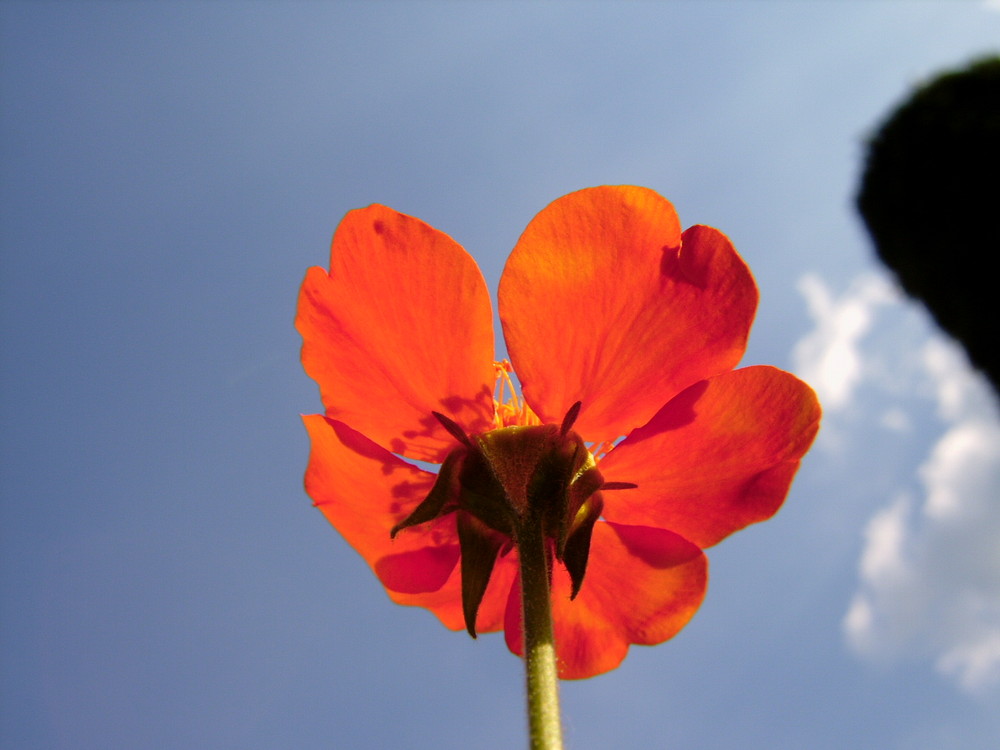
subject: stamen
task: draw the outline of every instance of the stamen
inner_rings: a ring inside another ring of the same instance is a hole
[[[596,460],[600,460],[602,458],[616,446],[618,440],[606,440],[590,446],[590,451]]]
[[[542,423],[523,399],[519,398],[511,376],[513,369],[508,359],[494,363],[496,381],[494,389],[495,421],[495,428],[501,428],[511,426],[538,425]]]

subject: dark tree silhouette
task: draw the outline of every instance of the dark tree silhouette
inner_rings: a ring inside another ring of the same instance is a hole
[[[870,142],[857,204],[881,259],[893,270],[905,292],[924,301],[940,326],[964,345],[972,363],[986,374],[1000,393],[1000,211],[1000,56],[977,61],[964,69],[943,74],[920,88],[890,116]]]

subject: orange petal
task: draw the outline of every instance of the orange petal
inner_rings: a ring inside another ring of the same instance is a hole
[[[390,530],[413,510],[426,495],[433,483],[435,475],[410,465],[343,424],[320,415],[303,416],[312,445],[305,481],[307,493],[331,523],[368,563],[386,588],[391,599],[400,604],[426,607],[434,612],[446,626],[454,630],[465,629],[462,609],[458,538],[453,514],[399,532],[394,540],[390,538]],[[499,630],[502,625],[507,596],[517,566],[505,557],[498,561],[477,618],[477,630],[484,633]]]
[[[678,392],[697,381],[735,367],[744,351],[758,296],[750,271],[724,235],[708,227],[694,226],[682,234],[674,207],[657,193],[641,187],[605,186],[572,193],[553,202],[530,222],[506,264],[499,286],[499,309],[509,353],[526,400],[543,421],[557,423],[578,399],[584,405],[574,428],[589,440],[613,439],[642,424]]]
[[[345,425],[320,415],[307,415],[303,420],[311,439],[311,451],[305,478],[306,491],[330,522],[362,556],[390,589],[409,594],[436,590],[444,584],[458,560],[458,541],[453,518],[446,517],[400,532],[393,540],[389,531],[416,506],[431,489],[435,476],[400,459]]]
[[[606,480],[636,482],[638,488],[605,493],[604,516],[609,520],[669,529],[706,548],[747,525],[770,518],[782,504],[801,459],[818,432],[821,410],[812,388],[788,373],[772,367],[756,366],[725,373],[688,388],[660,410],[648,424],[634,431],[602,460],[598,466]]]
[[[517,574],[517,558],[515,552],[499,558],[492,574],[488,588],[479,608],[476,621],[476,630],[479,634],[497,631],[504,626],[505,612],[512,583]],[[398,604],[421,606],[431,610],[449,630],[466,630],[462,606],[460,565],[456,565],[448,579],[442,587],[436,591],[423,593],[418,596],[405,596],[390,590],[389,595]],[[400,536],[408,532],[404,531]]]
[[[493,571],[488,589],[479,609],[476,628],[479,633],[498,631],[504,627],[505,615],[510,592],[518,573],[518,560],[516,552],[512,550],[498,559]]]
[[[492,423],[493,353],[492,313],[485,282],[474,260],[452,239],[417,219],[379,205],[349,212],[336,230],[332,245],[329,273],[319,267],[310,268],[301,288],[296,325],[303,338],[302,363],[307,372],[318,384],[327,415],[351,426],[390,451],[423,460],[440,461],[454,440],[431,414],[434,410],[448,415],[469,432],[480,431]]]
[[[614,669],[624,659],[630,644],[653,645],[669,639],[687,624],[703,600],[707,584],[707,560],[699,547],[671,532],[657,529],[600,522],[595,526],[588,569],[579,596],[570,601],[571,581],[564,568],[558,564],[553,572],[553,615],[560,677],[564,679],[586,678]],[[505,624],[508,647],[516,654],[524,653],[520,619],[519,587],[515,582]]]

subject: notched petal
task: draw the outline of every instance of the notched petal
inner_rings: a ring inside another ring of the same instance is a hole
[[[469,433],[488,428],[493,422],[492,386],[494,337],[488,288],[473,258],[451,238],[419,220],[383,206],[375,205],[349,212],[335,231],[328,270],[313,267],[307,274],[300,293],[295,325],[303,337],[302,362],[307,373],[318,383],[326,415],[350,425],[387,451],[438,464],[452,447],[450,437],[430,413],[434,410],[445,412]]]
[[[557,424],[571,404],[579,400],[586,406],[573,426],[592,440],[613,439],[648,421],[664,403],[691,384],[734,367],[743,354],[757,302],[757,289],[749,270],[722,232],[697,226],[682,234],[678,217],[670,202],[649,189],[627,186],[602,186],[565,195],[538,214],[524,231],[506,265],[499,286],[499,311],[510,358],[521,382],[523,397],[542,421]]]

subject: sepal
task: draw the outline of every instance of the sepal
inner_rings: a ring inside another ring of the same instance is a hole
[[[593,457],[580,435],[571,429],[581,410],[579,401],[570,408],[560,425],[517,425],[495,429],[470,437],[451,419],[435,411],[433,415],[460,444],[445,458],[431,491],[412,513],[390,531],[393,537],[402,530],[456,511],[456,526],[461,553],[462,607],[466,627],[471,636],[476,638],[476,618],[498,557],[520,541],[540,534],[547,540],[550,567],[553,557],[565,566],[571,578],[571,598],[575,598],[582,586],[587,567],[592,534],[603,509],[602,489],[622,489],[635,486],[624,482],[605,483]]]
[[[488,528],[485,524],[467,512],[459,511],[457,515],[457,526],[461,555],[462,599],[463,613],[467,630],[472,637],[476,638],[476,618],[498,556],[506,544],[504,536]]]
[[[457,449],[449,453],[442,464],[432,489],[427,496],[408,517],[391,529],[390,537],[394,539],[398,532],[409,527],[433,520],[457,509],[460,485],[459,481],[466,454],[465,449]]]
[[[589,559],[591,540],[594,527],[603,509],[603,499],[600,492],[595,492],[587,500],[577,514],[577,523],[574,529],[569,533],[560,558],[571,578],[571,599],[575,599],[581,588]]]

